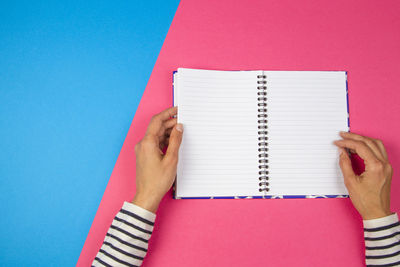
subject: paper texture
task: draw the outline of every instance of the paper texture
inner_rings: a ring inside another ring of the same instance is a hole
[[[179,69],[174,75],[174,102],[178,107],[178,121],[184,124],[185,132],[180,151],[180,159],[178,165],[176,189],[176,197],[264,196],[289,195],[303,196],[308,195],[342,195],[347,194],[337,161],[337,149],[332,143],[338,136],[338,130],[348,130],[347,117],[346,72],[290,71],[216,71],[185,69]],[[266,75],[268,143],[268,164],[269,191],[260,193],[259,178],[258,124],[257,75]]]

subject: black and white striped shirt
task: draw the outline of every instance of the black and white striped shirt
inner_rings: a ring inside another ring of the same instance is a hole
[[[156,215],[153,213],[131,203],[125,202],[121,209],[115,217],[107,233],[103,243],[92,264],[92,266],[140,266],[148,250],[148,241],[152,233]]]
[[[140,266],[147,252],[148,244],[153,228],[156,215],[149,211],[130,203],[125,202],[122,208],[115,217],[107,233],[103,243],[91,266]],[[364,225],[364,233],[366,248],[366,262],[367,266],[400,266],[400,225],[397,213],[383,218],[363,221]]]
[[[393,214],[389,216],[377,219],[369,220],[364,220],[364,235],[366,250],[366,262],[367,266],[400,266],[400,226],[399,219],[397,214]]]

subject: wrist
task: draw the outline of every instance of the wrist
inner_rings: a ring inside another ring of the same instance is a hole
[[[376,211],[367,213],[362,215],[363,220],[368,220],[377,219],[381,218],[386,217],[393,214],[394,213],[389,210],[387,211],[382,210],[378,210]]]
[[[156,213],[157,210],[160,202],[161,202],[161,199],[155,195],[150,193],[143,193],[137,192],[131,203],[132,203],[151,212]]]

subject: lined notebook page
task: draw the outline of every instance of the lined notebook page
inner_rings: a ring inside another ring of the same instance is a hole
[[[338,155],[337,148],[331,143],[339,138],[338,134],[339,130],[348,131],[347,99],[346,90],[346,72],[266,71],[267,79],[268,134],[270,190],[268,194],[275,195],[338,195],[347,194],[338,163]]]
[[[257,91],[257,75],[262,73],[258,71],[217,71],[178,69],[174,76],[174,103],[178,108],[178,121],[184,124],[184,135],[180,150],[177,174],[176,197],[238,196],[253,196],[262,194],[258,191],[258,180]]]

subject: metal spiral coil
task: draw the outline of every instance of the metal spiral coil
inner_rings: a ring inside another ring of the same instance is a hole
[[[269,179],[268,151],[268,131],[267,98],[267,75],[257,75],[258,83],[257,89],[258,113],[257,117],[258,127],[258,142],[259,172],[259,191],[265,193],[270,190],[269,185]]]

